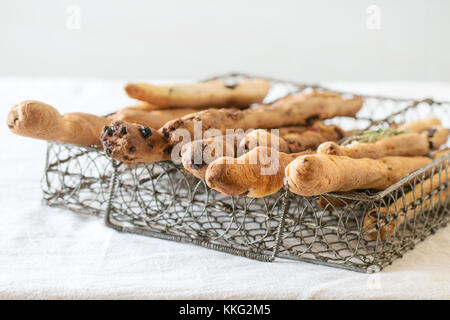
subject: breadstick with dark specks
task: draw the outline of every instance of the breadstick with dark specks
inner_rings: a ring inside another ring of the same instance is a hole
[[[84,146],[101,145],[99,137],[104,127],[109,124],[110,120],[106,118],[84,113],[69,113],[62,115],[54,108],[47,104],[37,101],[28,100],[20,103],[12,107],[7,117],[7,124],[11,131],[16,134],[37,139],[55,141]]]
[[[144,125],[123,122],[119,120],[115,120],[108,126],[104,127],[103,132],[100,137],[106,154],[115,159],[124,162],[144,162],[149,163],[171,159],[172,147],[167,140],[163,137],[159,131]]]
[[[209,187],[226,195],[233,196],[246,196],[252,198],[260,198],[277,192],[283,187],[284,170],[288,164],[298,156],[311,153],[314,151],[305,151],[301,153],[286,154],[267,147],[258,147],[238,158],[224,157],[215,160],[207,167],[205,179]]]
[[[255,103],[261,103],[267,94],[270,88],[270,82],[264,79],[248,79],[235,84],[228,84],[218,80],[196,83],[172,85],[154,85],[146,83],[130,83],[126,85],[125,90],[130,97],[156,105],[162,108],[189,108],[206,109],[214,107],[245,107]]]
[[[137,135],[133,137],[134,148],[138,148],[142,145],[145,150],[139,150],[140,157],[147,163],[163,160],[166,157],[159,152],[163,149],[168,150],[179,143],[179,128],[191,135],[191,140],[183,143],[191,142],[194,135],[194,127],[201,122],[201,134],[212,127],[226,135],[227,129],[240,129],[244,131],[256,128],[266,129],[297,125],[310,125],[317,120],[331,118],[337,116],[355,116],[361,107],[363,100],[359,97],[344,98],[339,94],[331,92],[313,92],[300,94],[282,99],[271,105],[262,105],[252,108],[243,110],[231,109],[211,109],[188,115],[182,118],[168,122],[158,130],[151,130],[153,135],[147,138]],[[104,140],[107,144],[109,139],[116,140],[116,143],[108,143],[109,153],[118,160],[134,159],[136,157],[128,153],[129,148],[117,147],[123,143],[128,145],[126,135],[115,139],[114,133],[110,136],[106,135]],[[128,126],[133,124],[123,123],[122,126]],[[153,148],[145,147],[150,144]],[[164,145],[156,147],[159,143]]]
[[[145,125],[149,127],[156,128],[160,128],[165,125],[169,121],[182,117],[188,114],[197,112],[198,110],[190,108],[186,108],[155,110],[147,110],[144,108],[137,107],[131,106],[133,107],[129,107],[121,109],[114,114],[110,116],[111,119],[116,120],[120,120],[124,122],[135,123]]]
[[[191,174],[200,179],[204,179],[208,164],[209,164],[216,159],[224,156],[235,157],[237,154],[237,146],[242,138],[243,134],[230,134],[217,137],[208,138],[208,139],[195,140],[183,146],[181,152],[181,161],[185,169],[191,173]]]
[[[376,159],[362,158],[364,159],[355,159],[344,156],[340,156],[319,154],[300,156],[289,164],[285,173],[290,192],[305,196],[311,196],[331,192],[343,192],[361,189],[371,189],[382,190],[397,182],[404,176],[434,161],[428,157],[397,157],[393,156]],[[448,154],[449,148],[435,153],[436,158]]]
[[[430,118],[426,118],[414,121],[410,121],[403,124],[397,126],[397,129],[401,131],[413,132],[420,133],[430,128],[432,128],[438,126],[442,126],[442,125],[441,121],[437,118],[433,117],[428,117]]]
[[[434,174],[432,178],[425,179],[422,184],[418,183],[413,190],[405,194],[405,198],[401,197],[395,203],[390,205],[388,208],[384,207],[380,208],[378,213],[376,208],[368,212],[364,218],[363,227],[364,230],[371,230],[377,226],[378,218],[378,214],[380,215],[380,223],[388,216],[394,216],[396,212],[401,212],[405,205],[409,206],[416,203],[416,206],[409,208],[406,213],[402,212],[396,219],[391,218],[390,222],[380,227],[380,239],[384,241],[388,238],[388,234],[392,237],[397,229],[403,224],[406,219],[410,220],[416,215],[423,211],[428,210],[437,205],[445,205],[450,199],[449,192],[446,188],[421,202],[417,200],[422,196],[437,188],[441,185],[450,181],[450,169],[445,174],[445,170],[443,170],[441,176],[437,173]],[[367,235],[370,239],[375,240],[377,239],[377,232],[367,233]],[[415,211],[414,207],[418,208]]]
[[[421,133],[428,141],[430,149],[438,149],[447,142],[450,132],[450,130],[441,126],[435,126],[437,127],[433,127],[426,130]]]

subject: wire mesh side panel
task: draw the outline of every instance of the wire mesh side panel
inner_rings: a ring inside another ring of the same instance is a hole
[[[47,145],[46,164],[44,176],[41,182],[43,193],[43,202],[50,206],[67,208],[75,212],[94,215],[102,215],[106,208],[106,202],[108,198],[109,188],[112,171],[111,161],[99,149],[90,147],[82,147],[54,142],[49,142]]]
[[[374,247],[362,235],[361,217],[363,212],[368,211],[373,205],[368,198],[357,195],[335,196],[330,194],[312,197],[305,197],[292,195],[288,213],[285,220],[285,226],[282,236],[279,252],[279,257],[312,262],[328,265],[338,266],[364,272],[366,268],[374,263]]]
[[[406,252],[414,247],[416,243],[422,241],[442,227],[446,226],[450,219],[450,192],[449,188],[450,176],[449,164],[450,160],[450,155],[447,155],[406,177],[390,188],[374,196],[375,206],[364,214],[363,227],[362,233],[367,237],[375,241],[376,250],[375,255],[375,263],[382,267],[391,263],[395,258],[399,258]]]
[[[139,165],[131,167],[123,164],[118,169],[115,190],[111,198],[111,206],[107,218],[107,224],[119,230],[149,235],[162,238],[184,242],[190,242],[223,251],[266,261],[270,259],[275,243],[275,239],[280,216],[282,193],[262,199],[251,199],[243,197],[226,197],[208,188],[204,181],[196,179],[177,166],[169,162],[161,162],[149,165]]]
[[[326,194],[314,197],[306,197],[291,195],[292,199],[286,219],[278,256],[296,260],[302,260],[364,272],[376,272],[389,265],[439,228],[447,225],[450,219],[450,192],[448,186],[450,178],[450,171],[448,167],[450,156],[447,156],[418,171],[386,192],[373,195],[366,193]]]

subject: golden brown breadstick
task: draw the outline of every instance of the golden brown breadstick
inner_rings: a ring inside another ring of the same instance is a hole
[[[317,152],[323,154],[343,156],[347,156],[353,158],[370,158],[375,159],[387,156],[417,156],[424,155],[430,152],[429,143],[426,137],[417,133],[405,133],[396,136],[388,137],[382,139],[374,143],[352,143],[349,145],[341,146],[334,142],[327,142],[323,143],[318,147]]]
[[[306,151],[294,154],[286,154],[267,147],[258,147],[238,158],[224,157],[214,160],[207,168],[205,178],[208,186],[215,190],[227,195],[233,196],[238,195],[254,198],[260,198],[277,192],[283,186],[284,170],[288,163],[300,155],[312,153],[312,151]]]
[[[278,138],[266,130],[260,129],[249,132],[241,141],[241,147],[246,150],[250,150],[257,146],[263,146],[272,147],[272,142],[279,144],[275,147],[281,152],[290,153],[299,152],[308,149],[316,149],[319,144],[325,141],[336,141],[342,138],[345,134],[343,130],[337,126],[333,125],[325,125],[321,122],[317,122],[310,126],[283,127],[278,129]]]
[[[450,200],[449,192],[446,188],[428,198],[427,198],[422,202],[418,200],[424,195],[437,188],[441,185],[450,181],[450,170],[448,170],[447,174],[443,171],[442,175],[436,174],[431,178],[424,180],[422,184],[417,184],[413,190],[405,194],[405,198],[401,197],[387,208],[383,207],[379,209],[378,214],[376,208],[368,212],[364,218],[363,227],[364,230],[371,230],[377,226],[378,216],[379,214],[381,223],[388,216],[393,216],[396,212],[400,212],[406,206],[408,207],[414,205],[405,212],[403,212],[395,219],[391,218],[390,222],[380,227],[379,231],[381,240],[386,240],[388,237],[388,233],[391,237],[399,227],[406,220],[412,219],[419,212],[428,210],[437,205],[443,205]],[[371,240],[376,240],[377,236],[377,231],[366,234]],[[417,210],[414,209],[417,205]]]
[[[126,122],[141,124],[150,127],[156,128],[160,128],[169,121],[175,119],[179,118],[191,113],[197,112],[197,109],[187,108],[171,109],[157,110],[147,109],[133,106],[121,109],[114,114],[110,116],[111,119],[116,120],[120,120]]]
[[[236,157],[237,153],[237,146],[242,138],[243,133],[239,133],[235,134],[232,134],[209,138],[208,139],[196,140],[186,144],[182,147],[181,154],[181,161],[185,169],[199,179],[204,179],[207,167],[208,163],[209,164],[218,158],[225,156]]]
[[[193,140],[194,134],[194,127],[199,126],[200,133],[204,133],[207,129],[213,128],[226,135],[227,129],[240,129],[245,131],[254,128],[274,128],[292,125],[299,125],[310,124],[315,120],[328,118],[336,116],[354,116],[362,105],[361,97],[343,98],[338,94],[330,92],[311,92],[297,95],[282,99],[271,105],[262,105],[245,110],[229,109],[211,109],[188,115],[179,119],[170,121],[159,130],[152,130],[153,135],[145,140],[140,136],[133,137],[134,148],[151,144],[153,149],[146,148],[139,151],[147,163],[163,160],[166,156],[159,153],[160,150],[171,150],[180,140],[179,134],[187,133],[192,138],[188,141],[184,141],[184,144]],[[114,139],[117,143],[109,143],[110,152],[117,160],[126,161],[135,157],[126,153],[129,148],[115,147],[123,143],[129,146],[126,136],[117,139],[113,136],[104,136],[106,144],[108,139]],[[123,123],[122,126],[133,126],[128,123]],[[164,144],[156,146],[160,143]]]
[[[36,101],[24,101],[12,107],[7,117],[7,122],[8,126],[13,133],[24,136],[38,139],[55,141],[83,146],[100,145],[99,137],[104,127],[108,124],[110,120],[106,118],[84,113],[70,113],[62,115],[54,108],[44,103]]]
[[[438,118],[432,117],[414,121],[407,122],[403,124],[397,126],[398,131],[403,131],[420,133],[430,128],[442,125],[440,120]]]
[[[128,95],[133,98],[151,103],[164,108],[190,108],[205,109],[213,107],[243,107],[262,102],[269,90],[270,86],[269,82],[264,79],[248,79],[235,84],[230,85],[218,80],[196,83],[172,85],[155,85],[144,83],[131,83],[126,85],[125,89]]]
[[[312,155],[300,156],[289,164],[285,171],[286,178],[290,191],[299,195],[308,196],[318,195],[329,192],[342,192],[360,189],[372,189],[381,190],[386,188],[398,181],[405,175],[418,169],[433,161],[430,157],[385,157],[377,159],[355,159],[343,156],[316,154]],[[447,149],[440,152],[435,153],[435,157],[439,157],[450,152]]]
[[[107,155],[120,161],[127,162],[146,162],[150,163],[155,161],[170,160],[171,158],[172,147],[168,144],[166,139],[156,130],[144,125],[126,123],[119,120],[115,120],[108,126],[104,127],[103,132],[100,138],[103,144],[104,149]],[[157,160],[153,160],[149,159],[148,154],[156,155]]]
[[[281,128],[286,126],[305,125],[309,125],[317,120],[326,119],[338,116],[355,116],[360,109],[363,101],[360,97],[344,98],[339,94],[331,92],[314,92],[310,93],[303,93],[281,99],[270,105],[260,105],[254,108],[242,110],[232,109],[211,109],[199,112],[168,123],[163,128],[162,132],[168,139],[176,129],[185,129],[193,134],[195,122],[202,121],[203,130],[214,128],[220,130],[225,134],[226,129],[240,129],[245,130],[258,128],[259,129]]]
[[[256,147],[269,147],[278,150],[279,152],[290,153],[289,145],[281,135],[277,135],[273,134],[266,129],[255,129],[257,130],[252,130],[247,134],[243,138],[240,142],[240,148],[246,152],[250,151]],[[273,141],[276,146],[272,146]]]
[[[374,159],[389,156],[417,156],[424,155],[446,143],[450,131],[439,126],[437,127],[430,127],[421,133],[395,130],[391,129],[378,129],[374,131],[361,131],[354,134],[351,143],[340,146],[333,142],[325,142],[319,146],[317,152],[323,154],[346,156],[353,158],[370,158]],[[413,122],[413,127],[419,128],[418,122]],[[425,121],[424,123],[420,122],[421,127],[426,123],[430,123],[430,121]],[[407,127],[408,123],[403,126]]]
[[[439,147],[443,145],[447,142],[450,132],[450,130],[442,127],[441,126],[438,126],[427,129],[421,133],[428,141],[430,149],[439,149]]]

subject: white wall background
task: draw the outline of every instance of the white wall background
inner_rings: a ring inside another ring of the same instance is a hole
[[[0,0],[0,76],[74,76],[126,78],[158,78],[163,79],[186,78],[200,78],[218,73],[240,71],[295,80],[322,81],[412,80],[417,81],[450,81],[450,0],[310,0],[306,1],[284,0],[222,0],[128,0],[124,1],[90,0]],[[376,5],[380,11],[379,20],[374,12],[366,12],[371,5]]]

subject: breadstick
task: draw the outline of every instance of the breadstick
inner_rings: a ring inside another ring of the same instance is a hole
[[[385,138],[373,143],[353,143],[347,146],[340,146],[334,142],[327,142],[323,143],[318,147],[317,152],[323,154],[343,156],[347,156],[353,158],[370,158],[375,159],[387,156],[417,156],[424,155],[430,152],[429,142],[425,136],[417,133],[405,133],[399,135]]]
[[[442,125],[440,120],[437,118],[431,117],[423,119],[414,121],[407,122],[403,124],[397,126],[397,129],[401,131],[413,132],[420,133],[430,128]]]
[[[308,149],[316,149],[319,144],[325,141],[336,141],[342,138],[345,134],[343,130],[337,126],[333,125],[325,125],[321,122],[317,122],[312,125],[307,127],[304,126],[288,127],[279,128],[279,137],[274,137],[269,131],[262,129],[255,130],[247,134],[241,141],[241,147],[246,150],[250,150],[257,146],[263,146],[272,147],[271,143],[276,140],[278,144],[277,149],[281,152],[290,153],[299,152]]]
[[[126,123],[119,120],[115,120],[108,126],[104,127],[103,131],[100,138],[106,154],[111,157],[120,161],[127,162],[145,162],[149,163],[154,161],[149,160],[148,154],[154,154],[158,156],[156,161],[171,160],[171,155],[172,147],[168,144],[166,139],[155,130],[146,126],[133,123]]]
[[[126,122],[141,124],[150,127],[156,128],[160,128],[169,121],[175,119],[182,117],[188,114],[197,112],[197,109],[187,108],[172,109],[156,110],[150,110],[133,106],[121,109],[111,116],[109,117],[114,120],[120,120]]]
[[[207,167],[211,162],[223,156],[235,157],[237,153],[236,147],[244,134],[230,134],[217,137],[213,137],[208,139],[196,140],[186,144],[182,147],[181,154],[181,160],[184,168],[196,177],[204,180]]]
[[[432,149],[439,149],[439,147],[443,145],[447,142],[450,132],[450,130],[442,127],[441,126],[437,126],[428,129],[422,132],[422,135],[428,140],[429,146]]]
[[[239,195],[254,198],[260,198],[275,193],[282,188],[285,168],[290,162],[300,155],[313,153],[310,151],[306,151],[294,154],[288,154],[277,151],[267,147],[258,147],[238,158],[224,157],[214,160],[207,168],[205,178],[207,185],[213,189],[226,195],[233,196]]]
[[[309,196],[318,195],[329,192],[342,192],[360,189],[372,189],[381,190],[386,188],[400,180],[403,176],[420,168],[433,161],[433,160],[427,157],[397,157],[393,156],[376,159],[355,159],[344,156],[340,156],[319,154],[309,155],[299,157],[290,163],[285,172],[288,185],[290,190],[298,195]],[[449,148],[440,152],[435,153],[435,157],[439,157],[449,153]]]
[[[24,101],[12,107],[7,117],[7,122],[8,126],[13,133],[24,136],[38,139],[55,141],[83,146],[100,145],[99,137],[104,127],[111,121],[106,118],[84,113],[70,113],[62,115],[54,108],[44,103],[36,101],[28,101]]]
[[[228,85],[221,81],[210,81],[201,83],[197,83],[173,85],[155,85],[144,83],[130,83],[126,85],[125,90],[128,95],[133,98],[151,103],[164,108],[190,108],[205,109],[213,107],[243,107],[262,102],[269,90],[270,86],[269,82],[264,79],[249,79],[233,85]]]
[[[447,174],[443,170],[441,177],[437,173],[431,178],[424,180],[422,184],[417,184],[413,190],[405,194],[405,196],[400,198],[393,204],[386,208],[384,207],[379,209],[380,221],[384,220],[385,217],[395,215],[396,212],[400,212],[406,205],[408,207],[413,205],[413,207],[402,213],[395,219],[393,219],[386,225],[381,226],[380,230],[380,239],[385,241],[388,237],[388,235],[393,236],[397,228],[404,223],[405,219],[412,219],[416,213],[415,207],[417,206],[418,211],[426,211],[439,204],[443,205],[450,200],[448,189],[444,189],[421,202],[418,199],[440,186],[440,184],[448,183],[450,180],[450,170],[447,170]],[[363,225],[363,230],[369,230],[376,227],[378,219],[377,214],[377,209],[375,208],[370,211],[365,215]],[[377,236],[377,232],[373,232],[366,235],[372,240],[376,240]]]
[[[330,92],[315,92],[296,95],[282,99],[271,105],[262,105],[245,110],[229,109],[211,109],[188,115],[182,118],[170,121],[158,130],[151,129],[153,135],[145,139],[141,135],[133,136],[133,145],[136,149],[143,145],[145,149],[139,151],[145,162],[149,163],[165,159],[165,155],[160,154],[159,150],[171,150],[179,141],[180,128],[194,138],[194,127],[201,123],[200,134],[211,128],[213,128],[225,134],[227,129],[241,129],[245,131],[254,128],[274,128],[286,126],[310,124],[316,120],[339,116],[354,116],[362,105],[361,97],[343,98],[338,94]],[[129,145],[126,134],[118,138],[113,136],[105,136],[105,143],[109,139],[113,139],[116,143],[109,143],[110,152],[117,160],[126,161],[135,157],[127,153],[128,148],[121,148],[122,144]],[[121,123],[125,127],[134,125],[129,123]],[[149,143],[154,148],[146,148]]]

